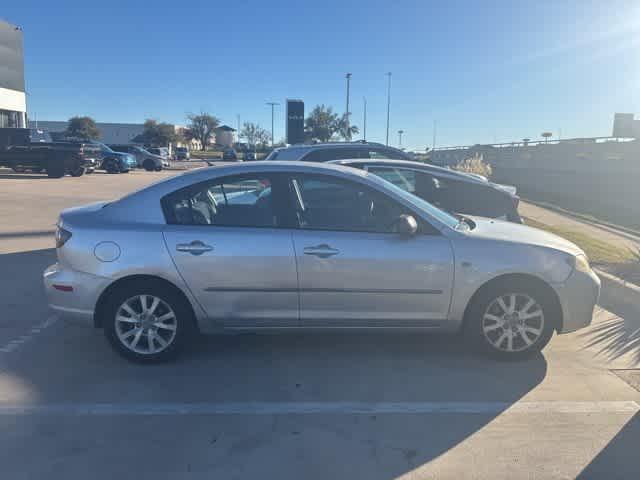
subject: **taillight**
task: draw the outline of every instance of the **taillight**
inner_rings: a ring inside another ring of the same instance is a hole
[[[59,226],[58,227],[55,234],[55,238],[56,248],[60,248],[61,247],[71,238],[72,234],[71,232]]]

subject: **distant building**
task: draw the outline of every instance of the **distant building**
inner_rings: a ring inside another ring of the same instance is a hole
[[[0,128],[24,128],[26,124],[26,102],[24,72],[23,43],[23,37],[22,30],[16,26],[0,20]]]
[[[236,141],[235,134],[236,130],[231,127],[227,125],[223,125],[214,129],[215,137],[215,144],[225,147],[232,147]]]
[[[107,144],[112,143],[130,143],[135,137],[143,132],[143,124],[115,123],[96,123],[100,133],[99,141]],[[29,128],[37,128],[49,132],[61,132],[67,129],[68,121],[35,121],[31,120],[29,123]]]

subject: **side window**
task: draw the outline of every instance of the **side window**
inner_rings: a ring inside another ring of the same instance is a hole
[[[397,152],[393,150],[387,149],[370,149],[368,153],[368,158],[375,159],[382,159],[401,160],[405,160],[406,158]]]
[[[163,198],[162,202],[167,222],[171,224],[190,225],[204,225],[242,227],[278,227],[278,221],[273,202],[271,178],[265,176],[236,176],[198,184],[171,194]]]
[[[412,213],[402,205],[380,193],[354,182],[343,181],[329,177],[312,175],[300,175],[292,178],[292,188],[297,198],[297,214],[299,227],[305,229],[381,233],[394,233],[395,223],[402,213]]]
[[[415,193],[416,181],[416,172],[412,170],[388,167],[374,167],[369,166],[366,170],[376,175],[411,193]]]
[[[315,162],[327,162],[333,160],[337,160],[357,158],[364,158],[359,153],[358,149],[352,148],[325,148],[311,151],[300,160]]]

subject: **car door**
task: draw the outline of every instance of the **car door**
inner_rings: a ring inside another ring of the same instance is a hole
[[[293,234],[299,278],[301,325],[307,327],[437,327],[447,318],[453,278],[451,245],[448,239],[406,207],[393,199],[360,183],[317,174],[291,175],[290,186],[296,208],[297,228]],[[411,237],[394,233],[394,223],[401,214],[412,214],[420,221],[419,232]]]
[[[181,190],[163,199],[163,208],[168,221],[164,234],[167,247],[179,272],[211,320],[230,328],[263,327],[286,327],[298,325],[298,302],[296,265],[290,230],[281,228],[280,186],[284,181],[275,176],[260,174],[249,174],[218,179]]]

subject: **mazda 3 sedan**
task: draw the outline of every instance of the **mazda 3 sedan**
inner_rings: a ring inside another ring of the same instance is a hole
[[[366,171],[336,165],[262,161],[198,169],[155,184],[110,203],[98,203],[63,211],[59,218],[56,239],[58,262],[44,271],[44,281],[51,308],[63,316],[102,329],[113,347],[130,360],[149,362],[169,359],[187,346],[194,333],[252,332],[400,330],[462,332],[472,347],[499,358],[518,359],[542,350],[554,332],[571,332],[589,324],[601,285],[582,250],[564,239],[527,226],[489,219],[456,217]]]

